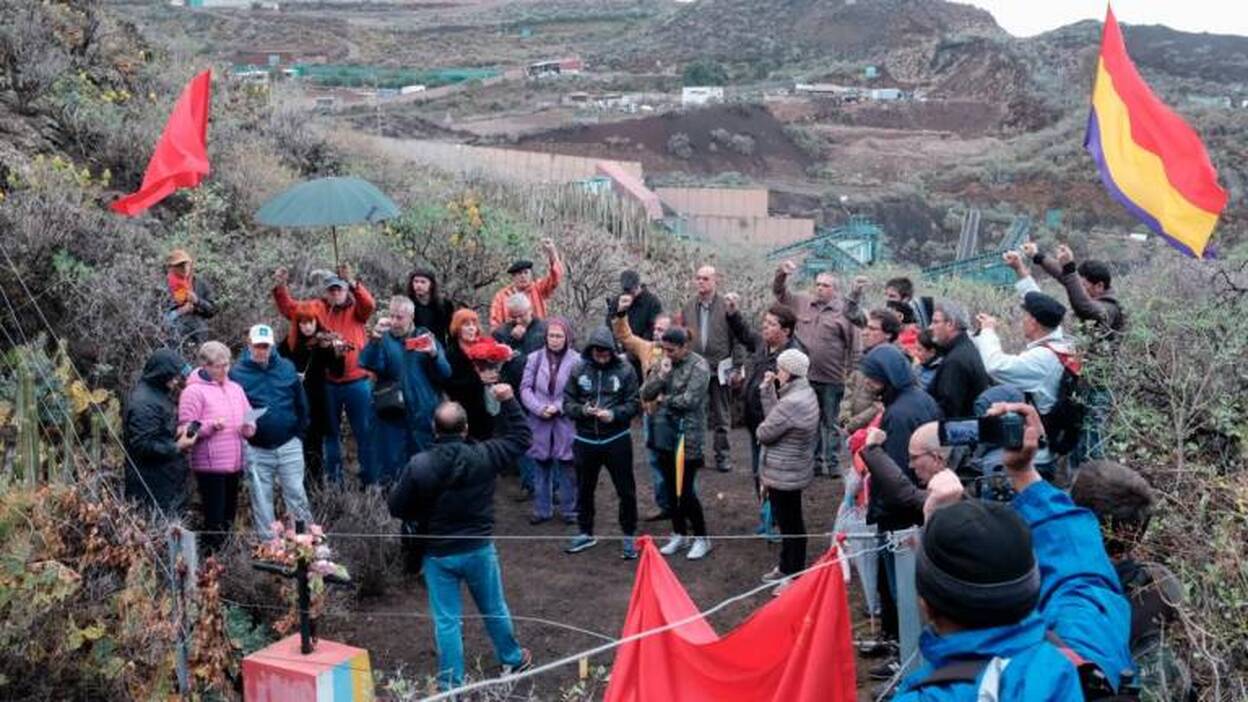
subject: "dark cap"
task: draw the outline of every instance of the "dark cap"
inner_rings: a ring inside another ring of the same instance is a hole
[[[1066,307],[1052,297],[1041,292],[1031,291],[1023,297],[1022,308],[1034,318],[1038,323],[1047,328],[1052,329],[1059,327],[1066,313]]]
[[[964,500],[948,507],[936,510],[927,521],[916,564],[916,584],[919,595],[936,611],[964,626],[977,629],[1008,625],[1020,621],[1035,608],[1040,592],[1040,577],[1033,551],[1030,528],[1012,508],[1003,504],[978,500]]]
[[[337,276],[329,276],[325,281],[325,288],[327,289],[335,287],[340,287],[345,288],[349,287],[345,280]]]
[[[531,270],[534,265],[532,261],[524,259],[514,261],[507,270],[507,273],[512,274],[517,274],[525,270]]]
[[[622,272],[620,276],[620,281],[621,289],[627,292],[639,287],[641,282],[640,275],[635,271],[630,269]]]

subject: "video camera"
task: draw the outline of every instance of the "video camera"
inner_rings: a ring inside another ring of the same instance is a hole
[[[982,444],[1013,450],[1023,448],[1024,424],[1022,415],[1010,412],[997,416],[941,421],[937,430],[941,446],[974,446]]]

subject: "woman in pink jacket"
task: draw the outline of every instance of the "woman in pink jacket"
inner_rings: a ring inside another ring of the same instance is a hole
[[[191,468],[197,480],[202,504],[204,530],[213,533],[206,534],[203,542],[206,552],[216,551],[224,540],[224,533],[231,529],[236,514],[239,483],[244,464],[243,455],[243,440],[255,433],[255,426],[244,421],[251,407],[242,387],[228,378],[231,359],[231,351],[222,342],[211,341],[203,344],[198,351],[200,366],[191,373],[179,400],[178,419],[179,431],[196,438],[191,450]]]

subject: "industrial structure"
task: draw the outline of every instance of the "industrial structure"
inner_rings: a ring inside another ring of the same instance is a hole
[[[947,277],[963,277],[980,282],[999,285],[1011,285],[1016,278],[1015,274],[1004,262],[1003,255],[1006,251],[1017,250],[1028,238],[1032,225],[1031,218],[1025,214],[1012,217],[1005,235],[999,245],[990,251],[978,253],[979,231],[982,214],[978,209],[970,209],[965,213],[955,261],[928,267],[923,270],[923,275],[931,280]]]
[[[818,227],[814,236],[808,239],[774,249],[768,255],[768,260],[800,259],[800,270],[804,276],[811,277],[823,272],[850,272],[860,270],[882,259],[882,243],[884,232],[875,222],[864,216],[852,215],[844,225],[830,228]]]

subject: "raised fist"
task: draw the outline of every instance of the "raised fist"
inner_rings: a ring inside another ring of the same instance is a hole
[[[1058,264],[1064,266],[1068,263],[1072,262],[1074,259],[1073,251],[1067,245],[1063,244],[1056,249],[1056,257]]]
[[[1039,252],[1039,247],[1035,242],[1029,241],[1022,244],[1022,253],[1030,259],[1035,257]]]
[[[276,269],[273,274],[273,278],[276,285],[282,286],[288,284],[289,274],[288,269],[283,266]]]
[[[514,392],[511,386],[505,383],[497,383],[490,388],[490,391],[495,399],[500,402],[505,402],[514,398]]]
[[[617,306],[618,311],[621,312],[628,310],[633,302],[633,295],[625,293],[620,295],[618,299]]]
[[[780,264],[780,271],[786,275],[791,275],[797,271],[797,264],[791,260],[786,260]]]

